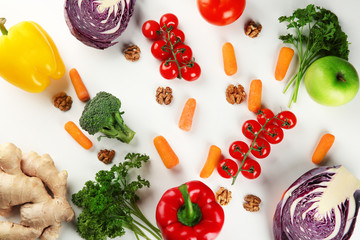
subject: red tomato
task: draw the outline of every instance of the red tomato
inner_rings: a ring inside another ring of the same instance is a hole
[[[201,73],[201,69],[199,65],[195,62],[191,63],[193,64],[189,64],[192,66],[189,66],[185,65],[181,67],[181,75],[184,80],[188,81],[192,81],[196,80],[200,77]]]
[[[270,153],[271,147],[269,143],[265,139],[261,138],[257,138],[254,143],[253,148],[251,151],[254,157],[259,158],[266,158]]]
[[[242,131],[244,135],[244,136],[250,139],[254,139],[256,134],[260,131],[261,127],[261,125],[255,120],[248,120],[243,124]]]
[[[279,126],[272,124],[267,124],[265,128],[263,133],[265,138],[269,143],[273,144],[277,144],[281,142],[283,140],[284,134],[283,130]]]
[[[274,121],[276,120],[273,117],[275,116],[273,112],[269,109],[263,108],[264,109],[260,109],[257,113],[257,121],[262,125],[264,125],[269,118],[271,120],[267,123],[269,124],[276,122]],[[271,118],[273,118],[273,119],[271,119]]]
[[[157,39],[161,34],[160,30],[160,26],[159,23],[153,20],[149,20],[145,22],[142,27],[142,32],[145,37],[151,40]]]
[[[160,40],[156,41],[152,44],[151,51],[153,55],[156,59],[162,60],[162,61],[170,58],[171,56],[171,51],[168,46],[166,41],[164,40]]]
[[[199,8],[200,13],[205,20],[212,24],[220,26],[231,24],[241,16],[245,8],[246,0],[197,0],[198,10]]]
[[[175,47],[175,45],[183,43],[185,40],[185,34],[181,30],[176,28],[176,29],[171,30],[169,34],[170,36],[170,41]],[[167,35],[166,38],[168,37]]]
[[[235,176],[238,170],[238,166],[235,161],[234,161],[230,159],[223,159],[221,160],[220,160],[217,166],[217,170],[220,176],[221,176],[224,178],[231,178],[231,176]],[[228,174],[230,173],[231,175]]]
[[[162,29],[165,25],[169,30],[170,26],[172,26],[172,30],[173,29],[177,28],[178,24],[178,19],[175,15],[171,13],[166,13],[168,14],[164,14],[160,19],[160,26]],[[163,30],[165,30],[164,28]]]
[[[242,175],[247,178],[250,179],[254,179],[258,177],[261,173],[261,169],[260,164],[256,161],[252,159],[248,158],[245,161],[243,167],[242,165],[242,170],[247,170],[245,171],[241,171]]]
[[[276,123],[282,128],[286,129],[290,129],[294,127],[295,127],[296,123],[297,123],[297,119],[295,115],[292,112],[288,111],[283,111],[279,113],[276,118]]]
[[[160,68],[160,74],[166,79],[170,80],[175,78],[178,77],[179,73],[179,70],[177,64],[175,62],[171,61],[169,62],[165,61],[161,63]]]
[[[193,53],[192,55],[192,50],[188,45],[180,44],[174,48],[174,52],[177,60],[179,63],[179,64],[183,64],[190,63],[192,59]]]
[[[231,156],[232,157],[240,161],[242,161],[245,154],[249,151],[249,147],[245,142],[241,141],[236,141],[232,143],[229,148],[229,153]]]

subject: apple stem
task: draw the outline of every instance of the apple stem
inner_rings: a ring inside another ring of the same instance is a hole
[[[338,80],[343,82],[347,82],[346,81],[344,77],[341,73],[338,73],[336,77],[337,79]]]

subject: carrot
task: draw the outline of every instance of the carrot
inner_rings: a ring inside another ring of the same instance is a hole
[[[262,81],[258,79],[256,79],[251,81],[249,93],[248,102],[248,109],[252,112],[256,112],[261,109],[261,105],[262,87]]]
[[[214,145],[211,145],[209,149],[209,153],[208,154],[207,159],[200,173],[200,177],[202,178],[206,178],[210,177],[213,172],[217,166],[221,156],[221,149],[218,147]]]
[[[68,121],[65,125],[65,130],[72,136],[75,141],[79,143],[82,147],[86,149],[90,149],[93,145],[90,139],[83,134],[83,133],[74,122],[70,121]]]
[[[282,47],[279,53],[279,54],[275,71],[275,79],[279,81],[283,80],[286,74],[292,59],[294,54],[294,50],[290,48],[286,47]]]
[[[320,164],[323,160],[328,151],[329,151],[335,140],[335,136],[329,133],[325,133],[321,138],[312,156],[312,162],[316,164]]]
[[[226,74],[226,75],[230,76],[235,74],[237,71],[237,63],[234,49],[233,45],[229,42],[228,42],[223,45],[222,50],[223,56],[224,70]]]
[[[90,97],[86,87],[85,86],[78,72],[75,68],[72,68],[69,72],[70,78],[77,95],[80,101],[86,102],[87,101],[91,98]]]
[[[167,141],[163,136],[158,136],[153,139],[153,141],[154,145],[164,164],[166,168],[170,169],[178,165],[179,161],[179,160],[177,156]]]
[[[185,131],[190,131],[191,129],[192,124],[196,106],[196,100],[193,98],[189,98],[185,104],[179,121],[179,128]]]

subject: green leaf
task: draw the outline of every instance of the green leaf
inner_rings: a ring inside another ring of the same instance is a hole
[[[294,37],[292,34],[286,34],[288,35],[283,35],[279,36],[279,39],[283,41],[285,43],[293,43],[295,38]]]

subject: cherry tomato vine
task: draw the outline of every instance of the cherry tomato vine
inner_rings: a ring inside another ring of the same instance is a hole
[[[277,144],[283,139],[283,133],[282,129],[291,129],[296,125],[297,121],[295,115],[289,111],[283,111],[275,115],[270,113],[268,109],[266,111],[260,110],[257,114],[259,119],[261,119],[261,124],[254,120],[249,120],[245,122],[242,129],[244,136],[252,140],[252,142],[249,147],[244,141],[236,141],[231,144],[229,150],[231,156],[241,162],[239,167],[232,169],[223,161],[220,169],[227,174],[227,178],[232,178],[232,185],[233,185],[241,172],[246,178],[253,179],[257,178],[261,172],[260,164],[255,160],[248,157],[250,153],[257,158],[264,158],[268,156],[270,152],[270,144]],[[266,139],[266,134],[272,139],[270,141]],[[265,139],[260,137],[262,133],[265,136]],[[279,139],[274,137],[279,133]],[[220,175],[224,177],[224,172]],[[232,160],[227,158],[226,161],[227,161]],[[266,114],[266,116],[258,116]],[[266,152],[262,152],[265,148]],[[219,168],[218,171],[220,173]],[[234,173],[236,169],[236,173]]]
[[[178,28],[178,19],[174,14],[168,13],[161,16],[159,24],[153,20],[149,20],[144,23],[142,29],[144,36],[149,39],[155,41],[152,45],[151,50],[154,57],[162,61],[160,68],[160,74],[166,79],[170,80],[176,78],[183,79],[189,81],[193,81],[199,78],[201,73],[201,68],[195,61],[192,54],[192,49],[184,43],[185,39],[185,34]]]

